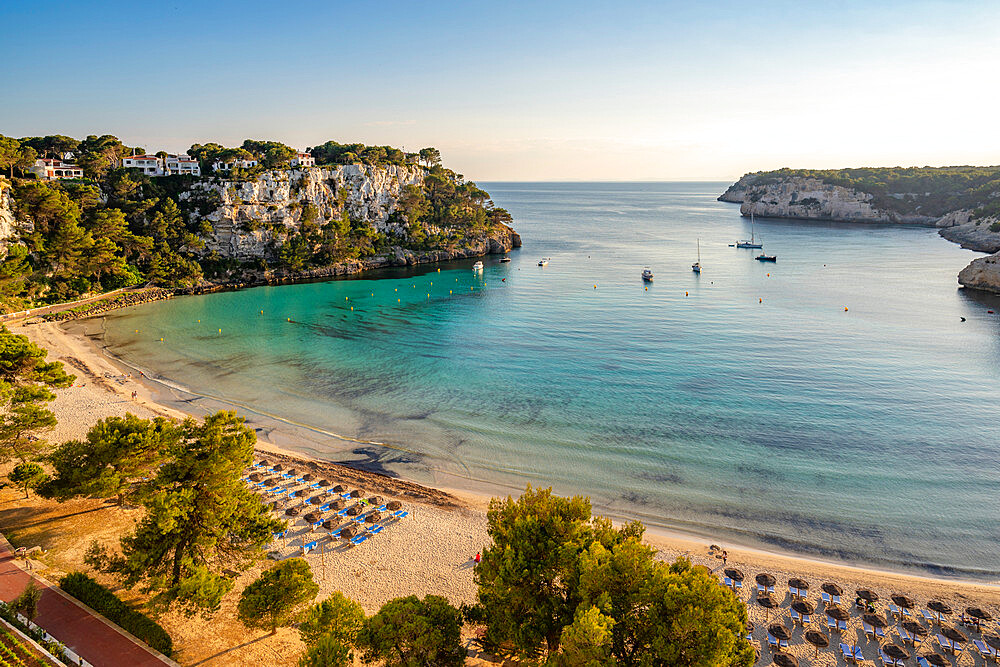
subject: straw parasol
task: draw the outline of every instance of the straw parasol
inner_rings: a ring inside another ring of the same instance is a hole
[[[819,649],[828,647],[830,643],[829,637],[825,633],[815,630],[808,630],[804,636],[805,640],[816,648],[816,657],[818,657]]]
[[[346,514],[350,516],[355,516],[359,514],[360,510],[359,506],[355,505],[346,510]]]
[[[335,493],[343,493],[346,491],[346,487],[344,485],[338,484],[334,486],[333,485],[332,491]]]
[[[263,476],[259,473],[254,472],[256,473],[251,473],[248,478],[253,482],[257,482],[261,481],[262,477]]]
[[[908,660],[910,656],[909,652],[903,648],[895,644],[886,644],[881,650],[892,659],[902,661]]]
[[[365,523],[377,523],[381,518],[380,513],[376,511],[369,514],[365,517]]]
[[[931,653],[923,656],[927,661],[927,662],[936,667],[952,667],[946,658],[936,653]]]
[[[825,610],[826,615],[838,621],[847,621],[850,616],[849,612],[844,608],[831,604],[826,607]]]
[[[764,594],[759,594],[756,599],[758,604],[766,609],[766,623],[769,617],[770,610],[777,608],[778,606],[776,601],[768,595]]]
[[[956,642],[964,642],[968,641],[968,637],[958,629],[952,626],[946,624],[942,624],[941,629],[941,633],[947,638]]]
[[[988,612],[978,607],[966,607],[966,613],[971,616],[978,619],[988,621],[993,619],[992,615]]]
[[[776,579],[772,575],[765,573],[761,573],[755,576],[756,582],[762,586],[769,587],[773,587],[776,583]]]
[[[911,598],[905,595],[899,594],[893,594],[891,597],[892,601],[897,605],[902,608],[909,609],[913,609],[915,606],[915,601]]]
[[[788,641],[791,637],[791,632],[782,624],[776,623],[768,626],[768,632],[774,637],[778,639]]]
[[[400,509],[402,506],[399,501],[393,500],[394,501],[389,501],[386,505],[387,510],[394,511]]]
[[[317,483],[319,487],[327,487],[331,484],[328,479],[323,478],[325,479],[320,479]]]
[[[306,522],[311,524],[316,522],[319,518],[319,514],[314,512],[310,512],[303,517]]]
[[[297,469],[296,469],[292,468],[294,469],[289,469],[287,472],[288,475],[296,476],[298,473]]]
[[[843,589],[838,585],[834,583],[828,582],[822,584],[821,589],[825,592],[830,595],[839,596],[843,595]]]
[[[866,589],[861,589],[856,591],[856,596],[861,599],[870,602],[874,602],[880,599],[879,598],[878,594],[873,591]]]
[[[314,479],[314,475],[311,473],[307,473],[301,476],[304,481],[311,481]]]
[[[323,528],[331,532],[336,526],[336,522],[332,520],[325,520],[322,524]]]
[[[879,615],[867,613],[862,616],[863,621],[869,625],[873,627],[880,628],[884,628],[888,625]]]
[[[811,615],[815,612],[815,607],[813,603],[806,600],[795,600],[790,607],[800,614]]]
[[[338,510],[343,509],[346,503],[343,499],[336,499],[330,503],[330,508],[333,510]]]
[[[932,600],[927,605],[930,610],[937,612],[944,615],[949,615],[953,613],[952,608],[947,604],[941,601],[937,600]]]
[[[808,582],[802,579],[798,578],[792,578],[788,580],[788,585],[797,589],[808,590],[809,586]]]
[[[772,657],[773,663],[779,667],[798,667],[798,661],[793,655],[783,652],[775,652]]]
[[[902,623],[901,627],[911,634],[915,636],[923,637],[928,635],[928,630],[915,621],[907,620]]]
[[[347,526],[340,530],[340,537],[343,539],[349,539],[355,536],[356,533],[354,527],[350,526]]]
[[[280,464],[275,464],[271,469],[276,472],[281,472],[279,471],[283,470],[283,466]]]
[[[294,497],[303,497],[306,493],[305,489],[301,489],[294,491],[291,495]]]
[[[383,504],[383,498],[376,495],[369,498],[368,501],[371,504],[377,507]]]
[[[299,508],[295,507],[292,507],[285,510],[285,514],[289,516],[298,516],[300,512]]]
[[[985,637],[984,642],[994,649],[1000,650],[1000,636],[992,635]]]
[[[355,499],[358,498],[362,497],[363,494],[361,490],[357,489],[350,491],[350,497]]]
[[[742,582],[745,578],[744,574],[741,570],[733,568],[728,568],[724,570],[724,574],[728,577],[733,580]]]

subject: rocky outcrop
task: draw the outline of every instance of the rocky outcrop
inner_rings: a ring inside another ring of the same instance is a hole
[[[964,269],[959,273],[958,280],[960,284],[967,288],[987,291],[1000,294],[1000,253],[975,259]]]
[[[964,248],[982,252],[992,253],[1000,251],[1000,231],[991,231],[995,225],[1000,226],[1000,221],[993,217],[987,217],[975,219],[971,219],[971,211],[965,210],[959,210],[945,215],[936,223],[939,228],[939,234],[946,239],[959,244]]]
[[[727,190],[718,200],[741,203],[741,215],[748,216],[790,218],[810,220],[875,223],[934,225],[939,218],[914,214],[905,215],[895,211],[879,208],[873,205],[873,195],[836,185],[832,185],[815,178],[793,177],[756,183],[745,176]]]
[[[346,211],[353,217],[368,221],[380,232],[394,234],[404,232],[400,226],[389,221],[406,186],[423,184],[424,171],[421,167],[391,165],[382,167],[360,164],[331,167],[265,171],[252,180],[240,181],[209,179],[199,181],[180,197],[203,211],[191,214],[211,222],[213,233],[206,238],[206,252],[214,252],[223,257],[244,261],[260,258],[272,258],[288,234],[298,230],[307,207],[322,219],[329,219]]]
[[[0,176],[0,257],[6,257],[9,240],[17,235],[18,229],[12,208],[12,198],[10,192],[10,182],[5,176]]]

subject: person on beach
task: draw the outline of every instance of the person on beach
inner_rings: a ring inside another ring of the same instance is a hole
[[[724,565],[728,564],[727,563],[728,555],[727,551],[723,551],[722,557]]]
[[[481,562],[481,553],[477,552],[473,558],[474,562],[478,564],[479,563]]]

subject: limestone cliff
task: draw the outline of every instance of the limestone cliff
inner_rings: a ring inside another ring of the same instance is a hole
[[[964,269],[959,273],[958,280],[961,285],[968,288],[988,291],[1000,294],[1000,253],[975,259]]]
[[[10,195],[10,184],[9,180],[0,175],[0,257],[6,257],[9,240],[16,235],[18,230],[12,208],[12,199]]]

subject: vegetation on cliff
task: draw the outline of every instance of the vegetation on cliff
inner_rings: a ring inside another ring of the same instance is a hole
[[[748,188],[776,183],[793,178],[813,178],[830,185],[844,187],[872,195],[872,205],[876,208],[907,214],[925,215],[929,217],[938,217],[957,210],[972,210],[973,219],[1000,215],[1000,166],[977,167],[973,166],[955,166],[951,167],[909,167],[861,168],[818,170],[810,169],[784,169],[751,173],[740,179],[740,184]],[[759,197],[761,193],[748,193],[748,198]]]
[[[208,279],[224,280],[243,269],[300,271],[388,253],[397,248],[412,250],[453,250],[496,231],[511,219],[506,210],[494,206],[488,194],[458,174],[441,166],[439,152],[431,147],[412,154],[391,147],[327,142],[311,150],[318,164],[336,165],[361,163],[378,167],[401,165],[424,171],[423,186],[409,186],[389,221],[397,232],[376,229],[372,220],[353,214],[346,204],[346,192],[338,192],[339,208],[327,215],[306,199],[292,201],[300,216],[293,227],[278,226],[270,253],[248,265],[207,251],[205,241],[214,231],[207,217],[223,203],[216,190],[191,188],[200,177],[185,175],[153,178],[136,170],[116,167],[133,150],[112,135],[90,136],[81,141],[60,134],[19,140],[0,136],[0,168],[12,175],[11,197],[17,228],[0,263],[0,306],[9,311],[145,283],[168,287],[190,287]],[[255,179],[263,170],[287,168],[296,152],[280,142],[247,140],[237,149],[212,143],[192,146],[189,153],[201,161],[206,174],[215,159],[248,158],[260,163],[249,170],[234,169],[228,180]],[[71,151],[86,178],[78,180],[39,181],[27,170],[37,156],[59,156]]]

